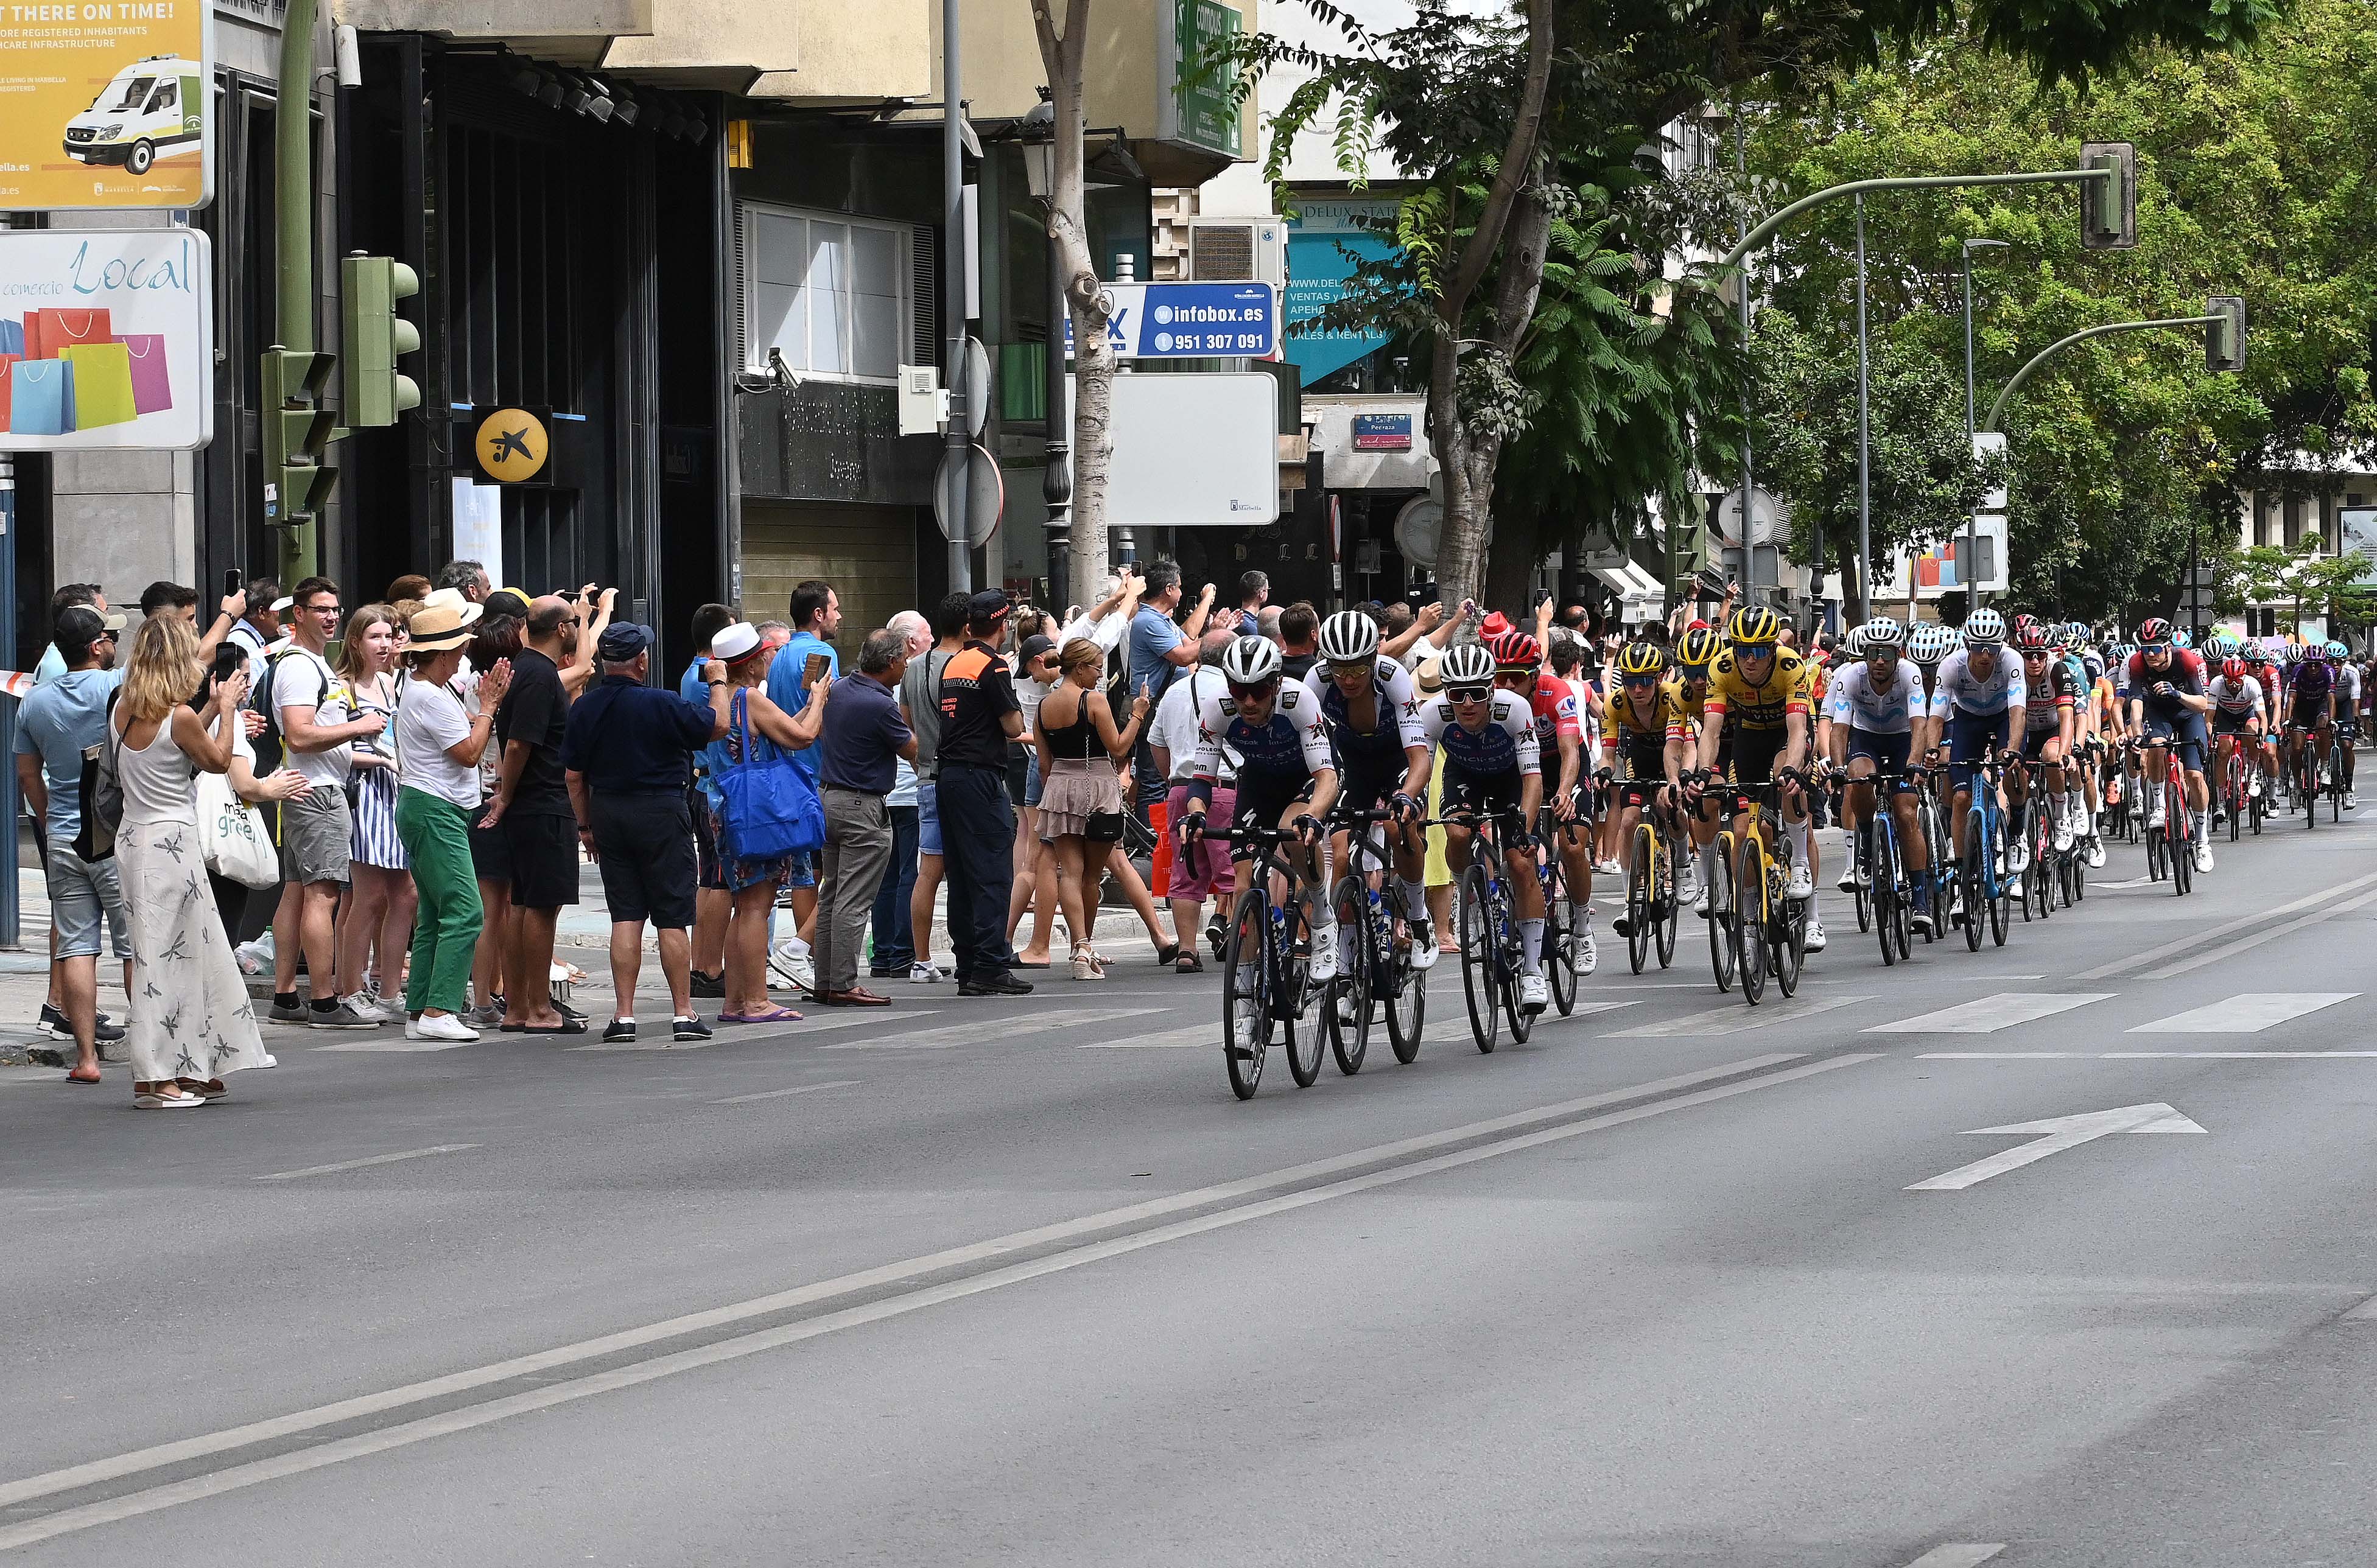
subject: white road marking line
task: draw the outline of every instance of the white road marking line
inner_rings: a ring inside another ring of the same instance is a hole
[[[2260,926],[2273,918],[2331,903],[2336,897],[2377,882],[2376,872],[2310,894],[2275,908],[2242,916],[2196,934],[2180,945],[2184,952],[2238,932]],[[2072,980],[2092,980],[2111,977],[2165,956],[2173,950],[2168,944],[2073,974]]]
[[[2341,1314],[2339,1321],[2357,1322],[2377,1322],[2377,1296],[2371,1296]]]
[[[1801,1061],[1802,1053],[1778,1051],[1356,1150],[1239,1180],[1186,1191],[909,1259],[293,1413],[42,1474],[0,1482],[0,1510],[26,1501],[370,1416],[388,1409],[612,1356],[644,1346],[1091,1234],[1096,1231],[1209,1206],[1622,1101],[1676,1091]]]
[[[2049,1016],[2108,998],[2115,993],[2050,993],[2002,992],[1944,1009],[1869,1028],[1862,1032],[1931,1034],[1988,1034]]]
[[[2112,890],[2125,890],[2151,885],[2156,879],[2149,875],[2126,880],[2107,882],[2092,881],[2087,883],[2087,887]]]
[[[2006,1135],[2029,1137],[2031,1141],[1905,1188],[1909,1192],[1959,1191],[2087,1143],[2120,1133],[2203,1133],[2205,1129],[2168,1104],[2155,1102],[1967,1131],[1962,1135]]]
[[[2289,1020],[2355,998],[2358,992],[2315,992],[2310,993],[2247,992],[2146,1024],[2132,1027],[2126,1033],[2256,1033]]]
[[[662,1038],[618,1042],[599,1042],[567,1049],[574,1052],[632,1052],[683,1051],[705,1049],[719,1042],[714,1037],[711,1039],[681,1041]]]
[[[1217,1017],[1214,1022],[1154,1034],[1111,1039],[1081,1042],[1078,1049],[1182,1049],[1209,1046],[1218,1051],[1221,1044],[1221,1027]],[[1383,1025],[1374,1025],[1374,1029],[1382,1028]]]
[[[2315,1051],[2145,1051],[2094,1052],[2051,1051],[1951,1051],[1918,1053],[1917,1060],[2103,1060],[2108,1061],[2179,1060],[2314,1060],[2377,1058],[2377,1051],[2359,1050]]]
[[[963,1044],[1004,1044],[1020,1036],[1034,1035],[1063,1028],[1114,1022],[1172,1011],[1168,1008],[1098,1008],[1061,1009],[1033,1014],[985,1017],[976,1022],[875,1039],[832,1043],[819,1049],[832,1051],[941,1050]]]
[[[486,1425],[509,1418],[749,1356],[1240,1224],[1880,1058],[1878,1052],[1838,1056],[1594,1118],[1545,1128],[1319,1186],[1289,1192],[1130,1234],[1084,1243],[1051,1254],[789,1324],[263,1459],[0,1527],[3,1550]],[[9,1483],[0,1489],[0,1506],[293,1431],[428,1396],[398,1389],[335,1406]],[[561,1351],[498,1364],[514,1369],[493,1378],[494,1367],[412,1386],[417,1391],[466,1379],[501,1382]],[[761,1301],[843,1293],[866,1274]],[[1415,1149],[1463,1138],[1463,1129],[1455,1129],[1379,1147]],[[1181,1206],[1198,1194],[1187,1194],[1111,1212],[1119,1216]],[[1255,1193],[1286,1172],[1201,1191]],[[723,1323],[757,1304],[748,1302],[690,1317]],[[1349,1161],[1370,1164],[1370,1150],[1295,1169],[1310,1171]],[[1516,1124],[1554,1111],[1545,1109],[1495,1121]],[[1021,1235],[1045,1235],[1098,1220],[1094,1218]],[[1605,1100],[1642,1093],[1647,1086],[1589,1099]],[[651,1329],[608,1337],[639,1344]]]
[[[1908,1564],[1905,1568],[1977,1568],[2005,1550],[2003,1543],[1946,1543],[1933,1549]]]
[[[773,1099],[846,1087],[856,1087],[862,1080],[842,1080],[735,1096],[709,1101],[718,1105],[736,1105]]]
[[[390,1037],[354,1040],[312,1047],[316,1052],[385,1053],[415,1053],[441,1051],[462,1048],[477,1041],[419,1040]]]
[[[1818,999],[1795,998],[1755,1006],[1744,1004],[1717,1008],[1613,1032],[1607,1039],[1615,1039],[1729,1035],[1818,1014],[1874,999],[1868,994]]]
[[[2142,979],[2169,979],[2259,946],[2278,938],[2377,901],[2376,888],[2344,902],[2303,915],[2275,927],[2209,950],[2197,952],[2185,958],[2145,972]]]
[[[402,1161],[446,1153],[464,1151],[481,1146],[475,1144],[458,1144],[433,1146],[257,1176],[253,1180],[262,1182],[276,1182],[332,1173]]]

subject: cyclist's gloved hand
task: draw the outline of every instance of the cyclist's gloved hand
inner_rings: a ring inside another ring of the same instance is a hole
[[[1185,814],[1179,826],[1179,835],[1183,842],[1192,844],[1201,839],[1205,830],[1205,813],[1200,810],[1191,810]]]
[[[1397,791],[1392,797],[1389,803],[1391,811],[1397,820],[1407,824],[1416,819],[1420,809],[1417,802],[1407,793]]]
[[[1323,825],[1320,818],[1308,814],[1296,819],[1294,829],[1297,840],[1302,844],[1308,847],[1317,843],[1322,836]]]

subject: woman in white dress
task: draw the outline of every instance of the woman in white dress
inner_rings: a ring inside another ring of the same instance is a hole
[[[133,960],[127,1026],[136,1106],[187,1109],[224,1096],[227,1074],[266,1064],[253,1007],[210,895],[197,827],[196,773],[228,771],[240,723],[235,712],[247,689],[245,674],[216,683],[204,712],[192,710],[185,700],[208,680],[195,630],[176,616],[153,616],[135,632],[109,735],[124,797],[115,852],[132,934]]]

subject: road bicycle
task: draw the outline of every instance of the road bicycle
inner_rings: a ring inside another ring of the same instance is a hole
[[[2257,775],[2258,756],[2249,763],[2247,754],[2249,742],[2258,754],[2259,737],[2248,731],[2216,736],[2216,746],[2222,757],[2216,789],[2232,844],[2239,839],[2249,825],[2257,835],[2261,829],[2258,818],[2259,798],[2249,787]]]
[[[2332,824],[2340,823],[2345,790],[2345,765],[2352,741],[2350,731],[2343,722],[2337,721],[2329,725],[2329,740],[2325,764],[2321,776],[2321,783],[2330,805]]]
[[[1953,864],[1953,845],[1938,785],[1944,769],[1937,765],[1928,764],[1909,770],[1917,784],[1917,822],[1927,850],[1927,869],[1921,875],[1929,882],[1928,903],[1933,918],[1925,935],[1927,944],[1940,939],[1945,932],[1946,914],[1953,874],[1945,869]]]
[[[2027,783],[2022,840],[2027,861],[2018,879],[2018,903],[2025,922],[2051,918],[2060,873],[2060,857],[2053,847],[2052,798],[2046,793],[2043,766],[2034,766],[2025,758],[2008,758],[2008,763]]]
[[[2308,739],[2310,733],[2302,726],[2290,723],[2284,727],[2286,767],[2289,810],[2302,812],[2307,829],[2315,829],[2315,807],[2319,797],[2318,757]]]
[[[1332,1050],[1343,1075],[1357,1074],[1365,1059],[1373,1018],[1383,1012],[1390,1046],[1398,1063],[1408,1065],[1417,1059],[1426,1014],[1426,975],[1412,967],[1408,931],[1403,931],[1387,897],[1389,863],[1369,827],[1394,817],[1389,810],[1335,812],[1330,819],[1331,830],[1348,830],[1348,860],[1332,893],[1339,932],[1352,933],[1352,956],[1332,982],[1322,1008]]]
[[[1643,814],[1631,834],[1628,852],[1626,932],[1630,969],[1639,976],[1654,951],[1659,967],[1666,969],[1671,964],[1680,917],[1678,873],[1682,848],[1669,826],[1653,820],[1660,783],[1650,780],[1630,780],[1618,783],[1619,811],[1639,810]]]
[[[2108,750],[2100,779],[2100,788],[2105,805],[2105,832],[2109,837],[2122,843],[2135,842],[2136,820],[2134,814],[2134,790],[2127,771],[2127,765],[2132,743],[2124,738]]]
[[[1727,825],[1715,837],[1715,863],[1711,890],[1711,943],[1721,992],[1738,973],[1747,1003],[1758,1004],[1770,974],[1786,998],[1795,993],[1805,954],[1806,902],[1786,897],[1793,856],[1789,836],[1777,832],[1781,784],[1799,779],[1798,773],[1785,768],[1770,783],[1713,784],[1709,787]],[[1748,830],[1737,834],[1731,819],[1748,815]]]
[[[1542,965],[1553,1003],[1563,1017],[1572,1014],[1578,988],[1575,946],[1579,933],[1570,928],[1569,903],[1564,885],[1565,870],[1560,849],[1562,842],[1582,829],[1590,846],[1593,826],[1589,815],[1563,824],[1552,818],[1547,806],[1543,816],[1547,829],[1538,845],[1537,873],[1546,907]]]
[[[1322,1050],[1320,1030],[1299,1027],[1310,998],[1308,928],[1292,874],[1279,852],[1280,845],[1298,838],[1296,830],[1244,825],[1232,830],[1204,829],[1205,835],[1229,844],[1256,846],[1252,878],[1247,890],[1236,897],[1224,944],[1223,1040],[1229,1083],[1239,1099],[1252,1099],[1259,1086],[1273,1036],[1285,1046],[1292,1079],[1299,1088],[1310,1087],[1320,1074]],[[1241,1018],[1248,1020],[1251,1046],[1239,1046]]]
[[[2196,742],[2171,737],[2164,743],[2164,778],[2145,787],[2160,792],[2162,822],[2156,824],[2149,811],[2145,837],[2150,881],[2172,880],[2176,896],[2185,897],[2192,889],[2195,825],[2187,802],[2180,752],[2196,749]]]
[[[1930,874],[1908,873],[1892,803],[1901,785],[1915,786],[1915,777],[1907,772],[1878,771],[1869,778],[1875,791],[1875,807],[1859,827],[1856,850],[1862,873],[1860,893],[1869,896],[1884,966],[1892,966],[1910,956],[1913,904],[1917,881]]]
[[[1478,1051],[1490,1054],[1498,1046],[1501,1020],[1507,1016],[1513,1042],[1524,1043],[1532,1030],[1535,1016],[1520,1006],[1519,992],[1523,953],[1523,940],[1502,865],[1501,831],[1522,831],[1516,811],[1489,814],[1454,812],[1431,820],[1430,825],[1460,826],[1473,829],[1468,863],[1458,879],[1460,910],[1459,942],[1465,1005]]]
[[[1979,950],[1983,921],[1987,921],[1993,944],[2003,946],[2010,915],[2011,883],[2000,876],[2001,814],[1998,798],[2001,766],[1994,753],[1978,762],[1969,782],[1965,849],[1959,870],[1959,895],[1968,951]]]

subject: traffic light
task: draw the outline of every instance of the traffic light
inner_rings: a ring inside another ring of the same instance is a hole
[[[2206,315],[2220,318],[2208,324],[2206,329],[2206,369],[2215,373],[2241,371],[2245,362],[2245,301],[2237,296],[2212,296],[2207,303]]]
[[[2080,168],[2108,171],[2107,174],[2081,181],[2081,241],[2084,250],[2129,249],[2136,246],[2136,163],[2134,145],[2128,142],[2083,143]]]
[[[324,402],[323,393],[339,360],[331,353],[287,350],[275,345],[262,354],[260,407],[267,524],[288,527],[317,517],[329,499],[338,470],[327,463],[328,446],[336,427],[336,415]]]
[[[421,336],[414,325],[395,314],[396,302],[419,293],[419,279],[412,267],[388,258],[356,254],[342,259],[344,413],[350,428],[392,426],[400,413],[421,405],[419,386],[397,370],[398,356],[419,350]]]

